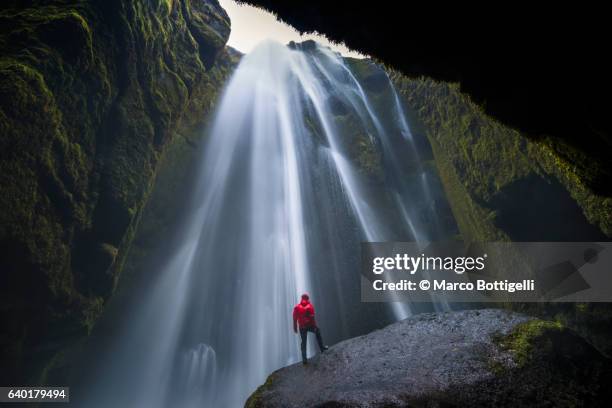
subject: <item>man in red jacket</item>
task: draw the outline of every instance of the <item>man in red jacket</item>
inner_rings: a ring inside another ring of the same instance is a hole
[[[321,333],[315,321],[315,311],[313,305],[310,303],[308,294],[304,293],[301,297],[301,302],[296,305],[293,310],[293,329],[295,333],[297,333],[298,325],[301,338],[301,351],[303,364],[307,364],[306,350],[307,342],[307,334],[309,331],[315,333],[320,350],[323,352],[329,348],[323,344]]]

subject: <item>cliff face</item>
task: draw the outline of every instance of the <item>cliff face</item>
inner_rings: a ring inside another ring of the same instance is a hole
[[[591,189],[589,180],[599,171],[599,164],[570,146],[551,139],[532,140],[487,116],[484,111],[460,91],[459,85],[438,82],[430,79],[410,79],[391,70],[391,77],[413,115],[413,122],[421,126],[429,139],[439,174],[463,240],[468,241],[608,241],[612,236],[612,197]],[[558,319],[579,332],[608,356],[612,352],[612,345],[609,335],[612,325],[611,305],[602,303],[580,304],[513,304],[508,306],[541,316]]]
[[[2,371],[9,383],[44,382],[45,370],[66,341],[89,331],[115,287],[142,208],[156,174],[159,158],[176,134],[196,127],[203,119],[233,63],[224,46],[230,32],[229,19],[215,0],[143,0],[133,1],[111,0],[102,2],[56,1],[4,2],[0,9],[0,120],[0,243],[2,250],[0,296],[0,318],[4,324],[0,341]]]
[[[512,240],[517,241],[576,241],[605,240],[612,236],[612,197],[589,189],[589,181],[598,171],[598,164],[568,145],[548,139],[532,140],[489,117],[465,95],[461,93],[458,85],[438,82],[430,79],[409,79],[393,72],[392,77],[408,106],[415,112],[417,119],[423,123],[447,192],[464,239],[470,241]]]
[[[606,406],[609,396],[607,382],[610,378],[612,364],[585,341],[557,323],[535,319],[516,313],[491,309],[487,310],[424,314],[417,315],[364,336],[343,341],[310,360],[309,365],[295,364],[272,373],[267,380],[246,402],[246,408],[301,407],[409,407],[442,406],[465,407],[480,406],[495,407],[535,406]]]

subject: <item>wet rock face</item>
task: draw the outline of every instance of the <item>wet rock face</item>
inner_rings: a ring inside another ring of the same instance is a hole
[[[608,241],[612,235],[612,197],[598,194],[584,182],[599,171],[597,162],[566,145],[547,139],[535,141],[495,121],[469,99],[456,84],[443,83],[424,78],[410,79],[390,69],[389,74],[403,100],[416,119],[412,124],[422,124],[431,146],[437,169],[461,235],[465,241]],[[612,355],[612,342],[610,338],[612,314],[610,305],[602,303],[580,304],[563,303],[551,304],[533,303],[526,305],[512,304],[513,309],[546,318],[562,319],[565,325],[577,331],[607,356]]]
[[[410,79],[391,71],[391,76],[401,96],[425,127],[443,183],[463,237],[466,241],[490,241],[505,240],[528,241],[593,241],[606,240],[612,236],[612,197],[596,193],[586,181],[600,171],[597,162],[570,147],[553,140],[543,139],[537,142],[492,120],[455,85],[437,82],[429,79]]]
[[[367,335],[342,342],[334,346],[327,352],[312,359],[309,366],[298,364],[275,371],[247,402],[245,407],[304,407],[309,406],[354,407],[455,406],[560,406],[573,405],[604,406],[608,397],[605,385],[610,378],[611,363],[580,337],[556,323],[539,320],[511,312],[491,309],[487,310],[424,314],[417,315]]]
[[[230,58],[224,47],[230,29],[228,16],[215,0],[113,0],[84,2],[57,1],[35,2],[4,2],[0,8],[0,173],[0,248],[0,319],[5,323],[0,338],[0,380],[6,376],[11,382],[42,384],[46,366],[66,339],[77,337],[92,327],[106,299],[113,293],[142,208],[155,175],[160,157],[177,132],[192,128],[202,121],[230,69]]]

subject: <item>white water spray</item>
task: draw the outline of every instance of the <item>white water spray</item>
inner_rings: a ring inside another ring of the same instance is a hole
[[[404,165],[394,152],[393,132],[413,138],[393,89],[398,119],[384,124],[361,84],[340,56],[317,46],[302,51],[268,41],[243,58],[225,90],[212,125],[195,186],[192,209],[175,254],[161,270],[152,289],[129,316],[131,323],[110,350],[110,358],[101,364],[85,407],[129,406],[138,407],[239,407],[273,370],[299,360],[298,338],[292,333],[291,310],[302,292],[309,291],[316,306],[324,338],[337,340],[375,326],[386,318],[370,323],[357,316],[346,315],[345,310],[369,307],[359,303],[358,293],[347,294],[347,285],[358,288],[360,276],[353,274],[358,265],[359,241],[416,240],[425,242],[431,239],[409,203],[415,203],[424,188],[407,185],[403,180]],[[378,182],[384,189],[373,187],[372,177],[354,156],[355,135],[345,127],[355,119],[367,137],[367,149],[378,150],[385,159],[378,164],[386,175]],[[409,304],[391,303],[396,320],[411,314]],[[418,174],[417,184],[427,180]]]

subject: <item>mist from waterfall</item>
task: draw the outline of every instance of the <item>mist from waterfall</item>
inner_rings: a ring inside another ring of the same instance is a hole
[[[299,338],[292,331],[291,310],[302,292],[310,292],[325,341],[331,343],[379,327],[380,323],[408,317],[413,311],[411,304],[360,304],[359,242],[366,241],[417,241],[426,243],[437,238],[440,228],[424,220],[435,219],[428,179],[399,99],[388,78],[379,85],[379,100],[373,100],[342,57],[316,44],[287,46],[267,41],[243,58],[225,89],[214,118],[195,181],[188,220],[173,254],[154,276],[146,296],[135,300],[125,325],[96,368],[83,407],[129,406],[134,407],[239,407],[274,369],[299,361]],[[443,300],[430,307],[444,307]]]

